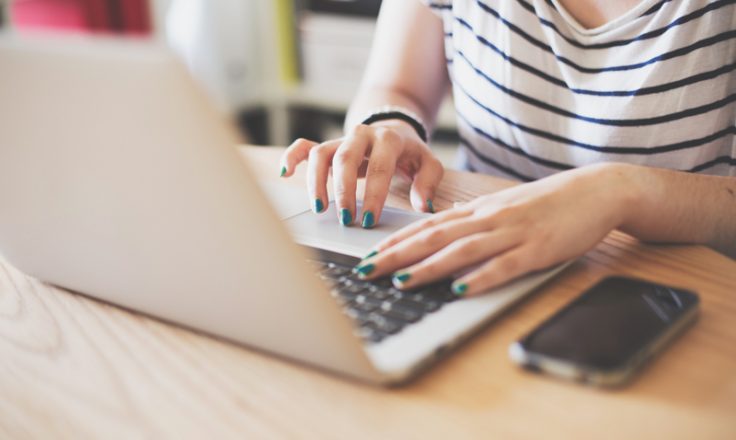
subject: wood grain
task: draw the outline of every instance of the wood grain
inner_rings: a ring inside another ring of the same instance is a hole
[[[614,233],[564,273],[493,324],[450,357],[406,387],[386,390],[357,384],[274,359],[257,352],[170,325],[37,282],[0,260],[0,438],[418,438],[659,438],[676,439],[736,437],[736,262],[699,246],[646,246],[623,234]],[[507,345],[600,278],[610,274],[632,275],[698,290],[702,301],[701,317],[695,326],[652,363],[632,385],[619,391],[602,391],[522,372],[507,359]],[[440,209],[510,184],[504,181],[477,175],[449,172],[442,185],[436,205]],[[277,178],[279,149],[245,149],[255,172],[267,178]],[[389,204],[406,208],[405,183],[393,185]],[[302,176],[286,182],[303,186]]]

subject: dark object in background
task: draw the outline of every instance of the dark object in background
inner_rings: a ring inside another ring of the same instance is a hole
[[[268,112],[263,108],[252,108],[240,112],[236,117],[236,122],[241,136],[245,139],[247,143],[255,145],[267,145],[271,144],[268,131],[269,121]]]
[[[381,4],[381,0],[303,0],[303,9],[318,13],[328,13],[348,15],[373,17],[377,17]]]
[[[510,347],[509,353],[512,359],[526,368],[596,385],[611,386],[621,385],[628,381],[637,370],[697,318],[699,299],[695,293],[642,280],[620,277],[609,277],[596,284],[544,322],[521,340]]]

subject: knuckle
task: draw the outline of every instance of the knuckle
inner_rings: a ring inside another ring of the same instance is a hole
[[[417,275],[421,276],[428,279],[432,279],[432,276],[442,272],[443,268],[443,264],[437,261],[425,260],[413,272]]]
[[[420,220],[417,224],[417,226],[419,230],[423,230],[431,227],[437,224],[435,220],[435,218],[431,217],[424,220]]]
[[[518,273],[521,268],[522,260],[518,256],[512,255],[508,255],[500,257],[496,260],[496,266],[501,275],[507,276]]]
[[[446,215],[445,215],[441,217],[437,216],[429,217],[421,223],[422,229],[424,229],[434,227],[439,225],[445,221],[446,221],[448,216]]]
[[[352,128],[350,132],[351,135],[358,137],[370,135],[373,129],[373,128],[367,125],[363,124],[359,124]]]
[[[456,252],[460,253],[464,257],[470,259],[475,259],[482,254],[483,248],[481,242],[472,236],[468,236],[456,240],[453,244],[455,248]]]
[[[399,255],[396,251],[390,251],[380,257],[382,258],[376,263],[382,267],[386,267],[391,268],[396,267],[400,260]]]
[[[427,166],[428,166],[434,171],[432,172],[439,173],[440,177],[444,171],[444,167],[439,159],[434,156],[434,155],[430,153],[427,162]]]
[[[332,162],[333,166],[342,167],[346,166],[349,162],[348,158],[345,152],[339,152],[334,155]]]
[[[502,224],[506,224],[513,219],[516,215],[517,208],[512,205],[504,205],[497,208],[489,215],[483,213],[479,214],[482,215],[487,216],[487,220],[490,222],[491,226],[497,226]]]
[[[347,189],[344,185],[335,185],[334,190],[335,197],[340,200],[345,200],[349,195],[349,193]]]
[[[320,144],[312,148],[309,153],[310,160],[315,159],[313,160],[318,160],[325,157],[329,155],[330,150],[329,146],[324,144]]]
[[[420,242],[427,246],[431,247],[435,247],[444,243],[447,239],[447,233],[444,229],[440,228],[433,228],[427,230],[423,232],[421,237]]]
[[[333,165],[343,167],[351,164],[353,158],[353,154],[349,148],[340,148],[335,154],[333,158]]]
[[[297,148],[301,145],[304,145],[305,143],[309,143],[311,142],[304,138],[298,138],[291,143],[289,147],[291,149]]]
[[[384,161],[370,161],[368,167],[368,174],[372,176],[378,176],[383,177],[389,175],[391,171],[391,166]]]
[[[377,143],[384,144],[395,144],[399,142],[400,138],[398,134],[393,130],[389,128],[382,127],[375,129],[374,138]]]

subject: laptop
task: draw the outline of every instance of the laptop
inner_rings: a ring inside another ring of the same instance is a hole
[[[141,42],[1,38],[0,43],[0,219],[0,255],[24,272],[54,285],[323,370],[377,384],[399,384],[410,379],[515,302],[558,272],[561,267],[528,276],[478,297],[459,299],[450,293],[448,281],[407,293],[393,288],[387,279],[364,283],[351,275],[351,269],[379,239],[424,215],[390,208],[383,213],[381,225],[373,230],[338,225],[335,214],[312,215],[306,195],[274,184],[260,184],[237,151],[237,133],[200,90],[180,62],[165,48]]]

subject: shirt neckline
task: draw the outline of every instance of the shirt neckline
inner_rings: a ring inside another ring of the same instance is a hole
[[[661,0],[642,0],[635,6],[622,15],[600,26],[592,28],[588,28],[583,25],[557,0],[551,0],[560,15],[570,28],[571,28],[577,33],[586,36],[596,36],[618,28],[637,18],[652,7]]]

